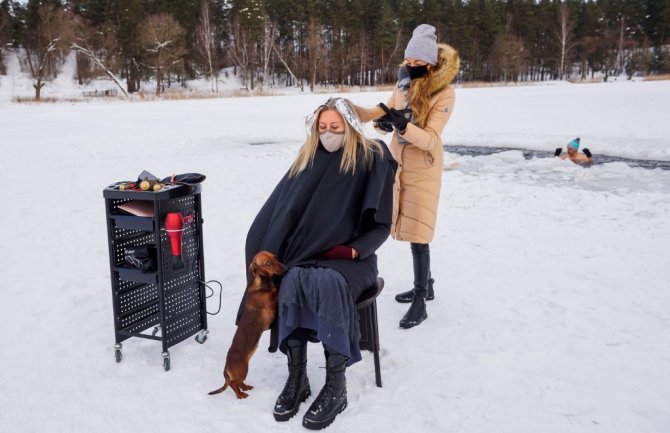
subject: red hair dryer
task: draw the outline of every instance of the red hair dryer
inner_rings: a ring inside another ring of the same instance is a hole
[[[184,264],[182,258],[182,237],[184,229],[184,218],[181,213],[177,212],[167,213],[165,220],[165,228],[167,235],[170,239],[172,256],[173,258],[173,269],[183,268]]]

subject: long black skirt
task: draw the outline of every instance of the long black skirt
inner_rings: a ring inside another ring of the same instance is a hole
[[[302,328],[313,331],[312,335],[331,349],[347,357],[347,365],[351,365],[361,360],[359,345],[360,336],[359,319],[352,294],[345,278],[338,272],[330,268],[312,267],[293,267],[283,276],[279,293],[278,307],[279,317],[279,349],[286,354],[286,339],[295,329]]]

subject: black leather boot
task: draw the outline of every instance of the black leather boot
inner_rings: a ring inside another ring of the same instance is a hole
[[[283,390],[278,397],[274,407],[273,414],[276,421],[287,421],[298,412],[300,404],[306,400],[311,394],[309,383],[306,372],[307,356],[307,341],[300,339],[289,339],[287,342],[288,349],[287,351],[289,376]]]
[[[408,303],[412,302],[414,295],[414,289],[408,291],[399,293],[395,296],[395,300],[400,303]],[[430,278],[429,280],[426,300],[429,301],[434,299],[434,291],[433,287],[434,279]]]
[[[426,279],[427,281],[427,291],[426,300],[434,300],[434,293],[433,286],[434,280],[431,276],[430,267],[430,255],[429,244],[424,244],[410,243],[413,261],[414,279],[414,289],[400,293],[395,296],[396,301],[400,303],[409,303],[413,301],[415,290],[424,290]]]
[[[326,380],[324,386],[304,416],[303,421],[303,426],[312,430],[319,430],[325,428],[331,424],[339,413],[343,411],[347,405],[346,380],[345,376],[346,362],[346,357],[343,355],[326,348]]]
[[[414,272],[414,284],[412,302],[408,311],[399,323],[401,328],[411,328],[421,323],[427,318],[426,305],[428,294],[430,270],[430,253],[428,244],[420,244],[412,243],[411,246],[413,258]]]
[[[403,328],[408,329],[417,325],[424,321],[427,317],[426,304],[426,298],[422,296],[415,295],[408,311],[405,315],[400,321],[399,325]]]

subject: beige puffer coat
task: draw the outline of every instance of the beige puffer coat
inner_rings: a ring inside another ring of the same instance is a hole
[[[394,131],[390,146],[391,152],[398,164],[394,188],[393,226],[390,234],[397,240],[418,243],[429,243],[433,239],[436,222],[443,168],[443,146],[441,134],[452,113],[455,100],[455,91],[449,85],[457,74],[460,61],[457,51],[447,44],[438,44],[438,63],[434,72],[432,96],[430,100],[430,112],[425,129],[410,123],[408,125],[406,131],[401,137],[409,143],[399,144],[398,132]],[[370,109],[357,107],[361,121],[366,122],[384,115],[384,111],[377,107]],[[400,109],[404,108],[405,96],[397,85],[387,103],[389,107]]]

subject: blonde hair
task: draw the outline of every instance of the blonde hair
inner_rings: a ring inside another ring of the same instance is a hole
[[[324,104],[317,108],[313,115],[313,121],[309,127],[308,135],[306,141],[300,149],[297,156],[290,169],[289,174],[290,177],[295,177],[313,163],[314,156],[318,147],[320,136],[318,122],[321,113],[327,110],[334,110],[343,118],[345,128],[343,150],[340,166],[340,173],[349,173],[354,174],[357,168],[357,157],[360,147],[363,152],[365,165],[370,168],[374,159],[374,153],[383,154],[382,146],[376,141],[367,138],[353,127],[347,119],[348,116],[353,115],[357,116],[355,108],[351,102],[343,98],[331,98]],[[345,103],[349,113],[342,113],[336,106],[337,100],[341,100]]]
[[[430,112],[430,101],[433,91],[433,75],[435,70],[435,66],[433,66],[424,77],[418,78],[413,80],[408,92],[408,96],[409,106],[414,113],[416,125],[421,128],[425,128]]]
[[[456,50],[452,47],[445,44],[438,44],[438,58],[437,63],[430,68],[425,76],[412,80],[411,85],[408,91],[408,105],[412,109],[415,119],[415,124],[421,128],[425,128],[430,112],[430,100],[437,92],[448,86],[451,81],[458,73],[460,63],[460,59]],[[402,62],[401,66],[407,66],[407,60]]]

